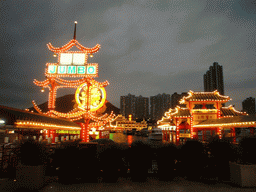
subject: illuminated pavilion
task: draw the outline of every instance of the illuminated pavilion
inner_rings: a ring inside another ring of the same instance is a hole
[[[180,106],[178,106],[174,109],[170,108],[165,114],[162,119],[158,121],[158,127],[162,129],[164,134],[164,139],[172,142],[178,145],[183,143],[187,140],[191,139],[195,139],[203,142],[207,142],[212,137],[218,135],[220,139],[224,136],[230,139],[235,143],[236,141],[236,135],[235,128],[250,128],[250,132],[254,135],[254,129],[252,128],[256,126],[256,117],[249,116],[244,112],[239,112],[231,105],[228,107],[223,107],[223,104],[231,100],[229,96],[220,95],[218,91],[208,92],[197,92],[189,91],[188,96],[184,96],[180,101]]]

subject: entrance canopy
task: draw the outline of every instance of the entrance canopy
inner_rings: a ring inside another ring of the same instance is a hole
[[[205,127],[203,128],[212,127],[216,127],[235,128],[233,127],[239,128],[252,127],[256,127],[256,116],[248,116],[242,115],[244,116],[238,116],[226,118],[216,119],[210,119],[203,121],[198,124],[193,126],[194,128],[198,128]]]
[[[41,114],[30,112],[23,110],[12,108],[11,108],[4,106],[0,106],[0,127],[5,128],[15,128],[36,129],[43,129],[74,130],[79,130],[81,129],[80,125],[77,124],[71,121],[59,118],[51,117]]]

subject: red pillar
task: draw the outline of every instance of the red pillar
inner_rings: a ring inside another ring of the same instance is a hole
[[[180,131],[177,125],[176,136],[176,145],[179,145],[179,134],[180,136],[179,131]]]
[[[220,126],[218,129],[219,139],[222,139],[222,130]]]
[[[57,85],[54,78],[50,78],[51,84],[51,89],[49,91],[49,98],[48,105],[48,109],[50,109],[54,110],[55,108],[55,103],[56,97],[55,99],[56,95],[57,88],[56,84]]]
[[[235,128],[232,128],[232,133],[233,139],[233,143],[236,143],[236,135]]]
[[[88,132],[89,128],[89,119],[87,119],[86,118],[85,123],[82,123],[80,124],[81,128],[80,134],[80,138],[82,141],[83,142],[89,142],[89,136]]]
[[[202,141],[205,141],[205,129],[202,129]]]
[[[56,130],[50,130],[50,135],[52,139],[52,144],[56,143],[55,140],[56,136],[57,138]]]
[[[167,141],[167,130],[164,130],[162,131],[164,135],[164,140]]]
[[[193,139],[198,140],[198,130],[195,128],[193,128],[193,133],[191,131],[191,134],[193,134],[195,133],[195,135],[193,135]]]
[[[250,136],[254,136],[254,128],[252,127],[250,127]]]

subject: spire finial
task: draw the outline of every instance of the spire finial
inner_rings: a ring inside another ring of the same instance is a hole
[[[74,39],[75,41],[76,37],[76,29],[77,21],[73,22],[75,23],[74,34],[73,40]]]

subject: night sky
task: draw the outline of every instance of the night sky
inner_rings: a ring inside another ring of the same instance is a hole
[[[256,85],[256,37],[256,1],[220,0],[136,0],[78,0],[74,1],[68,0],[41,0],[27,1],[9,0],[0,2],[1,25],[0,30],[0,89],[0,105],[24,109],[32,106],[32,99],[40,104],[48,100],[48,89],[43,93],[39,92],[41,88],[32,83],[34,79],[41,81],[45,80],[45,63],[58,61],[48,49],[46,44],[50,42],[56,47],[60,47],[67,43],[73,38],[74,28],[74,21],[77,21],[77,40],[86,47],[93,47],[97,44],[101,44],[101,49],[93,57],[88,59],[88,63],[99,63],[99,77],[94,79],[100,82],[108,80],[110,84],[106,88],[107,100],[119,108],[120,102],[120,96],[130,93],[137,96],[141,95],[147,97],[165,93],[169,94],[193,91],[204,91],[203,76],[212,64],[216,62],[223,66],[224,84],[224,93],[233,99],[226,106],[233,104],[238,111],[242,109],[241,102],[248,97],[256,97],[255,89]],[[59,89],[56,97],[75,93],[75,89]]]

